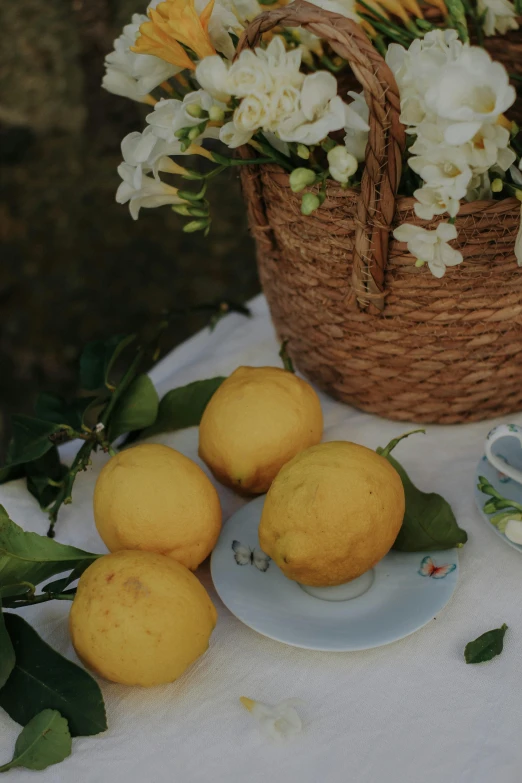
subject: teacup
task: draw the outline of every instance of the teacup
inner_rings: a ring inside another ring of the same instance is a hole
[[[498,471],[522,485],[522,471],[507,463],[505,460],[493,453],[492,448],[495,443],[501,439],[508,437],[513,437],[517,439],[522,447],[522,427],[514,424],[501,424],[492,429],[488,434],[485,441],[485,454],[489,463],[495,467]]]

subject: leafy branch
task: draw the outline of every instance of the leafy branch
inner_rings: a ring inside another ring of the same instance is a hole
[[[5,466],[0,472],[0,483],[25,476],[29,490],[49,516],[48,537],[54,537],[56,524],[61,507],[72,502],[73,489],[77,476],[90,466],[93,452],[100,450],[115,455],[114,442],[129,432],[131,440],[143,433],[150,434],[197,424],[211,395],[223,378],[200,381],[197,389],[190,385],[173,400],[173,391],[167,394],[167,403],[160,401],[151,380],[145,372],[146,367],[158,359],[162,335],[173,320],[195,312],[207,313],[210,317],[209,328],[214,328],[218,321],[230,312],[251,315],[244,305],[231,302],[218,302],[174,309],[165,313],[148,338],[140,341],[135,334],[114,337],[89,343],[81,354],[79,387],[91,396],[82,395],[70,402],[52,394],[41,394],[36,402],[35,417],[16,415],[12,418],[13,437],[9,446]],[[57,446],[72,441],[82,442],[70,466],[61,465]],[[114,376],[118,361],[125,365],[117,381]]]

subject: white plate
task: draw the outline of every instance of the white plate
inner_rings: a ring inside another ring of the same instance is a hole
[[[482,517],[486,522],[488,527],[507,544],[513,548],[522,552],[522,546],[511,541],[496,527],[490,521],[489,515],[482,510],[489,497],[478,489],[479,476],[484,476],[489,482],[502,496],[522,504],[522,485],[501,473],[487,461],[485,455],[478,464],[476,472],[474,493],[477,506]],[[493,452],[502,460],[517,468],[522,470],[522,451],[518,442],[513,438],[506,438],[493,445]]]
[[[237,565],[232,545],[235,540],[252,550],[259,547],[258,528],[264,500],[263,496],[252,501],[233,515],[225,525],[211,558],[211,574],[217,593],[231,612],[246,625],[266,636],[293,646],[322,651],[346,651],[361,650],[388,644],[411,634],[432,620],[449,601],[457,584],[458,572],[457,549],[435,552],[404,553],[391,551],[375,568],[373,585],[362,595],[347,601],[327,601],[308,595],[297,583],[287,579],[272,560],[264,573],[252,563]],[[426,556],[438,567],[447,564],[455,567],[443,577],[425,576],[418,573]]]

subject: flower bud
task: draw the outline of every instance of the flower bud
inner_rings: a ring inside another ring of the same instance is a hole
[[[188,233],[192,233],[201,230],[205,229],[209,226],[210,222],[209,218],[204,219],[193,220],[183,226],[183,232]]]
[[[424,260],[417,258],[416,262],[415,263],[415,267],[419,268],[423,267],[426,262]]]
[[[330,174],[332,178],[341,183],[347,183],[349,179],[357,171],[358,165],[357,159],[343,146],[337,145],[327,153]]]
[[[225,113],[223,109],[217,105],[213,105],[210,109],[208,114],[211,121],[216,122],[222,122],[225,117]]]
[[[308,160],[310,156],[310,152],[309,148],[305,145],[300,143],[297,147],[297,155],[301,158],[305,160]]]
[[[298,193],[306,187],[314,184],[316,180],[316,175],[311,169],[303,168],[296,168],[291,173],[289,178],[290,186],[293,192]]]
[[[185,108],[186,113],[190,116],[197,119],[202,118],[206,113],[199,104],[195,103],[190,103]]]
[[[496,193],[500,193],[503,189],[503,181],[499,178],[495,178],[492,182],[491,184],[491,188],[492,192]]]
[[[306,216],[310,215],[313,211],[319,207],[321,203],[319,198],[317,195],[310,193],[305,193],[302,198],[301,207],[301,213]]]

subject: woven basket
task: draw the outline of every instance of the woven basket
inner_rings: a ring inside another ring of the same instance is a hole
[[[257,45],[262,34],[278,25],[303,27],[329,42],[334,50],[349,62],[370,106],[370,131],[361,190],[345,189],[329,180],[325,203],[308,218],[300,214],[300,196],[292,193],[286,172],[274,165],[243,167],[242,182],[252,232],[256,240],[260,277],[280,339],[288,339],[288,350],[300,370],[333,396],[363,410],[397,420],[449,423],[480,420],[522,409],[522,275],[516,263],[514,244],[520,221],[520,203],[514,199],[463,204],[456,221],[459,236],[453,245],[464,254],[464,262],[437,280],[426,267],[418,269],[404,245],[390,238],[393,227],[406,221],[434,229],[439,221],[421,221],[413,214],[413,198],[394,198],[400,177],[404,130],[399,121],[399,91],[390,70],[357,25],[344,17],[324,11],[301,0],[258,16],[240,39],[239,50]]]

